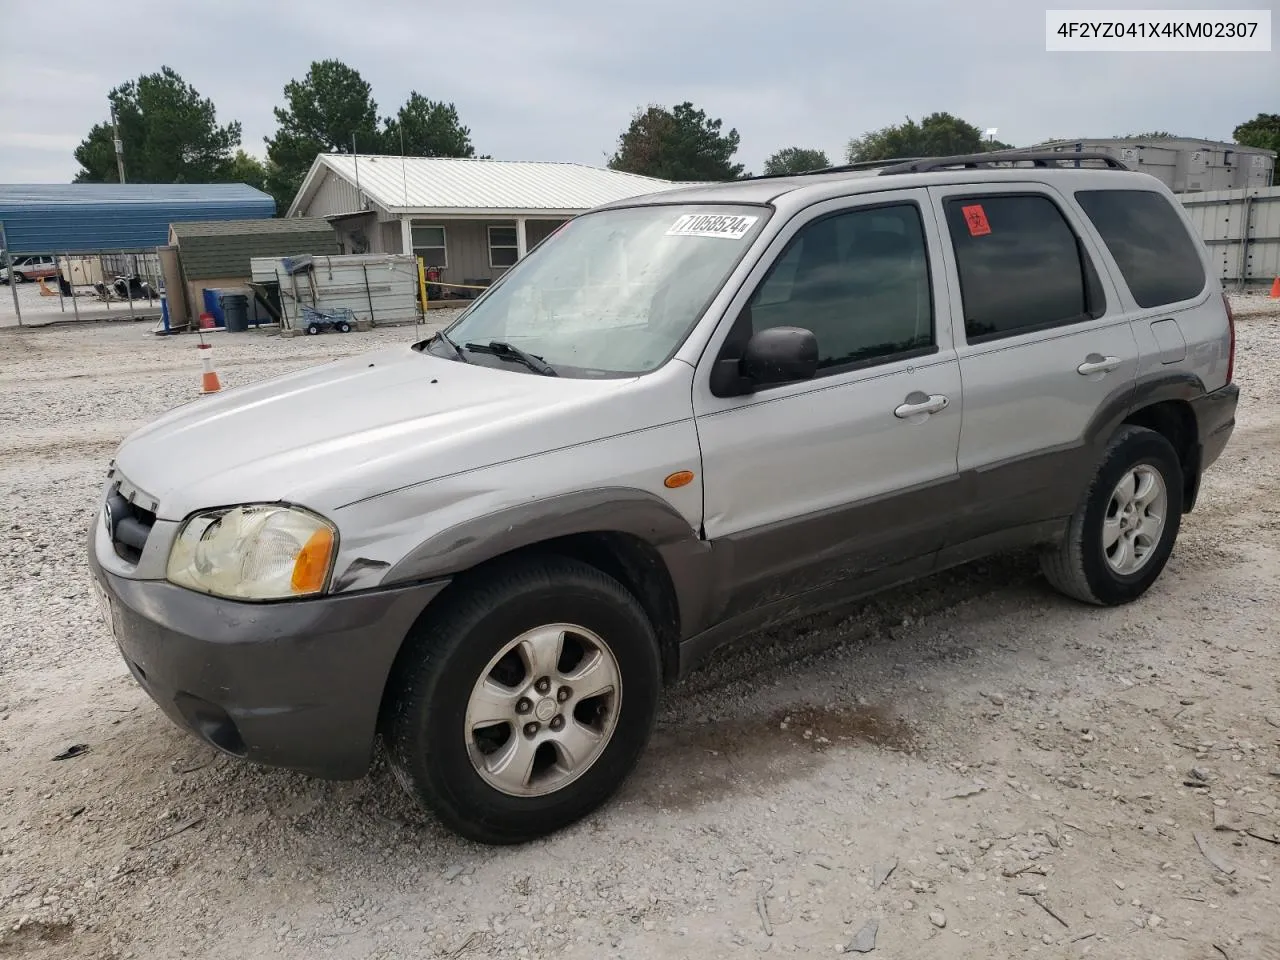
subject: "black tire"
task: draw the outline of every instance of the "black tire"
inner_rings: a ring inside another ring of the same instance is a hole
[[[455,583],[440,607],[418,624],[407,639],[390,680],[384,732],[390,766],[402,786],[452,830],[470,840],[490,844],[521,843],[553,833],[602,806],[627,779],[646,746],[654,723],[661,684],[660,656],[654,629],[634,596],[619,583],[589,565],[567,558],[547,556],[524,559]],[[616,722],[601,754],[575,779],[556,791],[538,796],[515,796],[497,789],[480,776],[470,758],[466,737],[466,712],[472,689],[490,662],[508,642],[539,625],[569,623],[595,632],[606,642],[616,661],[621,691]]]
[[[1104,606],[1114,606],[1131,602],[1142,596],[1160,576],[1171,554],[1179,531],[1183,508],[1183,473],[1176,451],[1164,435],[1146,428],[1128,425],[1119,429],[1108,445],[1098,472],[1071,520],[1062,543],[1041,558],[1042,570],[1051,584],[1062,593],[1083,602]],[[1157,472],[1164,483],[1166,499],[1164,526],[1147,560],[1133,573],[1121,574],[1108,563],[1103,540],[1103,527],[1115,489],[1127,472],[1141,466],[1149,466]]]
[[[352,326],[346,321],[341,321],[336,324],[337,331],[344,334],[350,332]]]
[[[313,322],[308,325],[306,329],[307,334],[312,335],[317,335],[321,332],[321,328],[319,324]]]

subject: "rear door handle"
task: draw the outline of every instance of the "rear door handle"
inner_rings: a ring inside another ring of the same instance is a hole
[[[949,399],[944,395],[926,395],[917,391],[909,395],[904,403],[898,406],[894,411],[894,415],[901,419],[909,419],[942,411],[949,405]]]
[[[1093,352],[1076,369],[1079,374],[1086,376],[1098,373],[1110,373],[1119,367],[1122,362],[1121,358],[1110,356],[1104,357]]]

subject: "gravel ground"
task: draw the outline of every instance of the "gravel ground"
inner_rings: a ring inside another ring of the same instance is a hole
[[[20,282],[13,287],[0,283],[0,328],[18,327],[18,315],[14,305],[14,291],[16,290],[23,325],[33,327],[72,322],[78,318],[82,320],[117,319],[131,319],[131,311],[137,319],[149,318],[153,324],[161,316],[161,305],[158,298],[149,303],[144,299],[135,301],[131,307],[128,302],[114,301],[107,303],[100,301],[85,287],[79,287],[74,303],[70,297],[56,296],[56,285],[52,280],[46,279],[46,285],[55,292],[52,296],[42,295],[37,281]]]
[[[531,958],[829,956],[874,943],[875,956],[922,958],[1091,957],[1151,960],[1280,958],[1280,498],[1280,305],[1258,296],[1237,303],[1242,402],[1235,439],[1212,472],[1164,576],[1143,602],[1116,611],[1087,608],[1052,594],[1027,556],[992,559],[736,645],[667,696],[655,738],[637,773],[609,807],[555,837],[515,849],[488,849],[460,841],[410,804],[380,762],[366,780],[332,784],[225,760],[173,727],[131,681],[100,624],[88,588],[82,546],[110,450],[133,427],[197,394],[200,372],[192,337],[154,338],[138,323],[0,333],[0,771],[0,955],[42,958]],[[215,361],[225,384],[242,383],[412,335],[403,328],[285,340],[254,333],[216,336]],[[89,750],[69,760],[52,759],[75,743]]]

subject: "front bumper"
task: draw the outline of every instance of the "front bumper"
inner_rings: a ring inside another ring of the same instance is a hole
[[[171,720],[221,751],[256,763],[293,769],[326,779],[355,779],[364,775],[371,760],[383,690],[402,641],[421,611],[448,583],[442,580],[399,588],[280,603],[246,603],[206,596],[162,581],[126,579],[103,569],[90,546],[90,570],[105,596],[116,642],[133,676]]]

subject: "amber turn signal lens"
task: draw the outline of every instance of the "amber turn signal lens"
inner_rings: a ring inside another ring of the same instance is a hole
[[[290,585],[297,594],[309,594],[318,592],[323,588],[329,567],[334,540],[332,531],[326,528],[314,531],[296,558]]]
[[[668,488],[676,488],[684,486],[693,481],[695,474],[691,471],[686,470],[676,472],[671,474],[665,478],[664,485]]]

